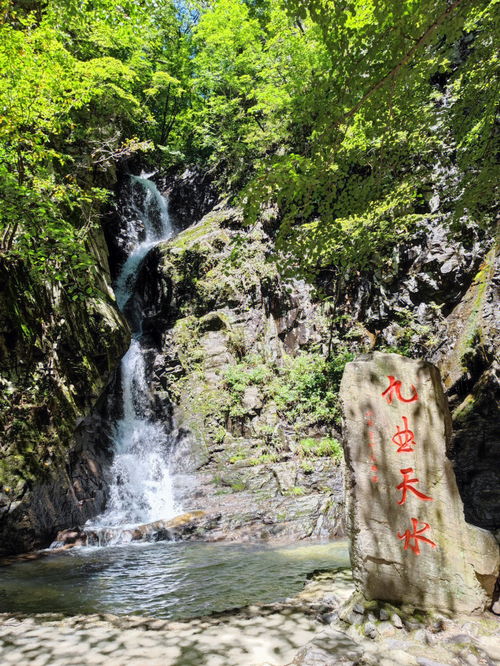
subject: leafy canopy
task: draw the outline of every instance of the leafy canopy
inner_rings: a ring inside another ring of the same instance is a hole
[[[182,77],[187,76],[188,58],[181,45],[179,21],[174,3],[167,0],[146,1],[128,0],[119,3],[114,0],[52,0],[47,3],[3,3],[0,28],[0,166],[0,254],[4,261],[16,259],[23,261],[31,272],[50,282],[59,284],[73,299],[90,293],[95,280],[88,275],[95,262],[89,250],[93,228],[97,222],[100,205],[106,196],[107,175],[117,162],[137,151],[151,149],[153,144],[165,141],[183,96]]]
[[[498,0],[138,0],[50,0],[46,2],[1,0],[0,9],[0,177],[0,256],[22,258],[33,271],[79,296],[89,287],[89,240],[115,164],[135,152],[156,149],[155,160],[167,166],[197,162],[216,171],[228,194],[239,194],[250,223],[270,210],[279,224],[278,238],[291,269],[313,276],[326,270],[334,276],[347,276],[353,271],[384,271],[391,263],[394,248],[423,220],[437,214],[430,202],[440,194],[439,216],[461,229],[471,221],[492,226],[495,197],[495,165],[498,54],[494,47],[498,26]]]
[[[431,212],[429,201],[442,186],[443,174],[447,174],[447,190],[442,197],[440,213],[459,226],[469,219],[487,226],[493,223],[496,167],[494,160],[495,117],[499,96],[494,75],[499,66],[493,40],[498,31],[498,1],[468,0],[272,0],[257,4],[238,0],[217,0],[202,4],[194,33],[193,82],[194,98],[190,116],[195,145],[203,158],[224,167],[224,180],[234,188],[246,184],[242,199],[251,222],[267,208],[276,210],[281,223],[279,238],[295,270],[313,274],[328,266],[338,275],[348,270],[370,270],[383,267],[394,246]]]

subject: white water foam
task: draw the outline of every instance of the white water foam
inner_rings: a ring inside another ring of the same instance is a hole
[[[115,423],[114,448],[114,459],[111,469],[110,495],[106,511],[90,525],[93,529],[113,526],[128,527],[157,520],[172,518],[181,511],[174,502],[168,456],[170,442],[169,437],[162,424],[151,421],[146,417],[152,398],[147,382],[144,354],[139,333],[134,336],[129,347],[121,362],[121,374],[123,417]],[[132,249],[116,282],[115,291],[118,305],[122,310],[133,294],[137,276],[142,260],[153,247],[173,235],[173,229],[168,213],[167,204],[154,183],[144,175],[132,177],[131,188],[132,195],[131,208],[134,214],[127,222],[127,232],[132,244]]]
[[[147,175],[143,173],[139,176],[131,176],[131,208],[133,215],[126,220],[127,236],[136,243],[124,264],[115,285],[115,295],[118,306],[122,311],[134,291],[138,271],[143,260],[150,250],[161,241],[168,240],[173,234],[173,227],[168,212],[167,203],[158,190],[154,182],[148,179]]]

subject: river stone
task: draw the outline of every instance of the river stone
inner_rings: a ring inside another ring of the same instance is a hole
[[[405,358],[398,355],[375,352],[346,365],[340,391],[344,420],[344,443],[347,465],[346,490],[353,576],[357,588],[366,598],[412,604],[424,610],[437,609],[470,612],[483,610],[490,601],[499,568],[498,546],[490,532],[465,524],[462,504],[451,463],[445,455],[451,431],[451,421],[438,370],[427,362]],[[427,500],[416,495],[415,490],[432,499]],[[404,501],[404,478],[407,486],[407,495]]]
[[[159,520],[149,523],[126,529],[118,527],[114,528],[97,528],[87,531],[86,535],[89,545],[125,544],[134,541],[159,541],[172,540],[180,535],[183,530],[191,527],[197,523],[205,515],[205,511],[193,511],[180,515],[168,520]]]

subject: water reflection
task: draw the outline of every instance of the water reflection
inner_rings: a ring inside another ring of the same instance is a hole
[[[309,573],[316,570],[349,567],[349,559],[346,541],[276,548],[237,544],[171,543],[145,544],[97,549],[81,549],[30,562],[19,562],[0,570],[0,611],[29,613],[58,612],[70,615],[74,614],[104,612],[119,614],[140,614],[172,619],[189,618],[255,603],[278,601],[299,591]]]

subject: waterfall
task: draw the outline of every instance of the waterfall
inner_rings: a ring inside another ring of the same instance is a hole
[[[168,458],[169,436],[162,424],[153,422],[147,416],[152,396],[148,386],[144,351],[141,340],[140,330],[134,331],[130,347],[121,361],[122,417],[116,422],[114,430],[114,458],[111,470],[110,496],[106,510],[90,527],[120,526],[125,527],[173,517],[178,513],[174,504]],[[123,311],[127,303],[134,293],[137,277],[142,261],[153,247],[173,236],[173,229],[168,213],[167,204],[154,183],[146,174],[131,176],[129,209],[132,213],[125,221],[129,253],[115,284],[115,294],[119,308]]]
[[[170,220],[166,201],[161,195],[153,181],[144,174],[140,176],[131,176],[131,197],[130,206],[132,213],[125,221],[127,237],[132,245],[132,249],[127,258],[116,281],[115,288],[115,295],[118,306],[122,311],[131,296],[133,295],[137,273],[143,260],[150,250],[159,242],[169,239],[173,234],[173,228]]]

